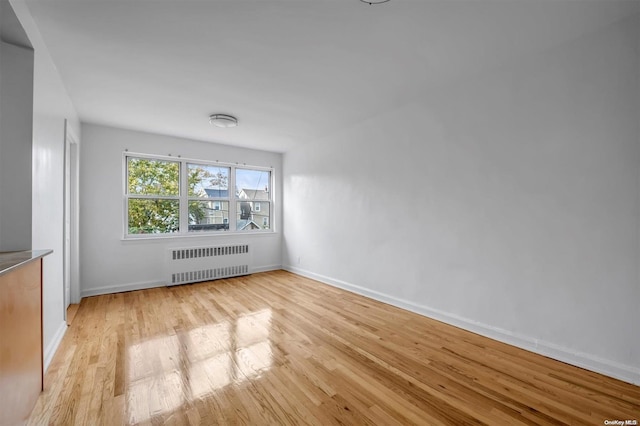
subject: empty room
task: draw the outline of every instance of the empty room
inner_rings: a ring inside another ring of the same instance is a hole
[[[0,0],[0,426],[29,425],[562,425],[637,425],[640,415],[640,0]]]

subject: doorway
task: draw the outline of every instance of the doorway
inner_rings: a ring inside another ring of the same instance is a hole
[[[63,255],[63,277],[64,317],[67,321],[67,310],[70,304],[76,304],[80,302],[79,279],[79,263],[78,252],[79,240],[78,233],[79,229],[78,210],[79,176],[79,161],[78,138],[67,120],[65,120],[64,171],[64,192]]]

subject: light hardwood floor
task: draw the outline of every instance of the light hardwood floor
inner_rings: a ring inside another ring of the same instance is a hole
[[[66,311],[67,319],[67,325],[71,325],[79,308],[79,304],[70,304],[67,308],[67,313]]]
[[[30,425],[110,425],[318,424],[382,425],[553,424],[603,425],[605,420],[640,419],[640,388],[506,345],[412,313],[280,270],[227,280],[93,297],[84,299],[45,377],[45,388],[31,416]]]

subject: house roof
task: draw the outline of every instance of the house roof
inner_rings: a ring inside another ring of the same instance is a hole
[[[239,219],[241,220],[237,220],[237,229],[244,230],[253,224],[254,228],[256,229],[260,229],[261,227],[253,221],[251,220],[245,220]]]
[[[266,190],[262,190],[242,189],[240,192],[239,197],[243,199],[254,200],[269,200],[269,194]]]
[[[220,197],[225,198],[229,197],[229,193],[228,189],[222,190],[224,189],[213,189],[205,188],[205,191],[208,197],[212,197],[212,198],[216,197]]]

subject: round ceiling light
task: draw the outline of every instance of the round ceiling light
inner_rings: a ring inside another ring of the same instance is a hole
[[[230,115],[224,114],[214,114],[209,117],[209,122],[213,125],[218,127],[225,128],[235,127],[238,125],[238,121],[236,117]]]
[[[391,0],[360,0],[361,2],[369,4],[369,5],[378,4],[389,2]]]

